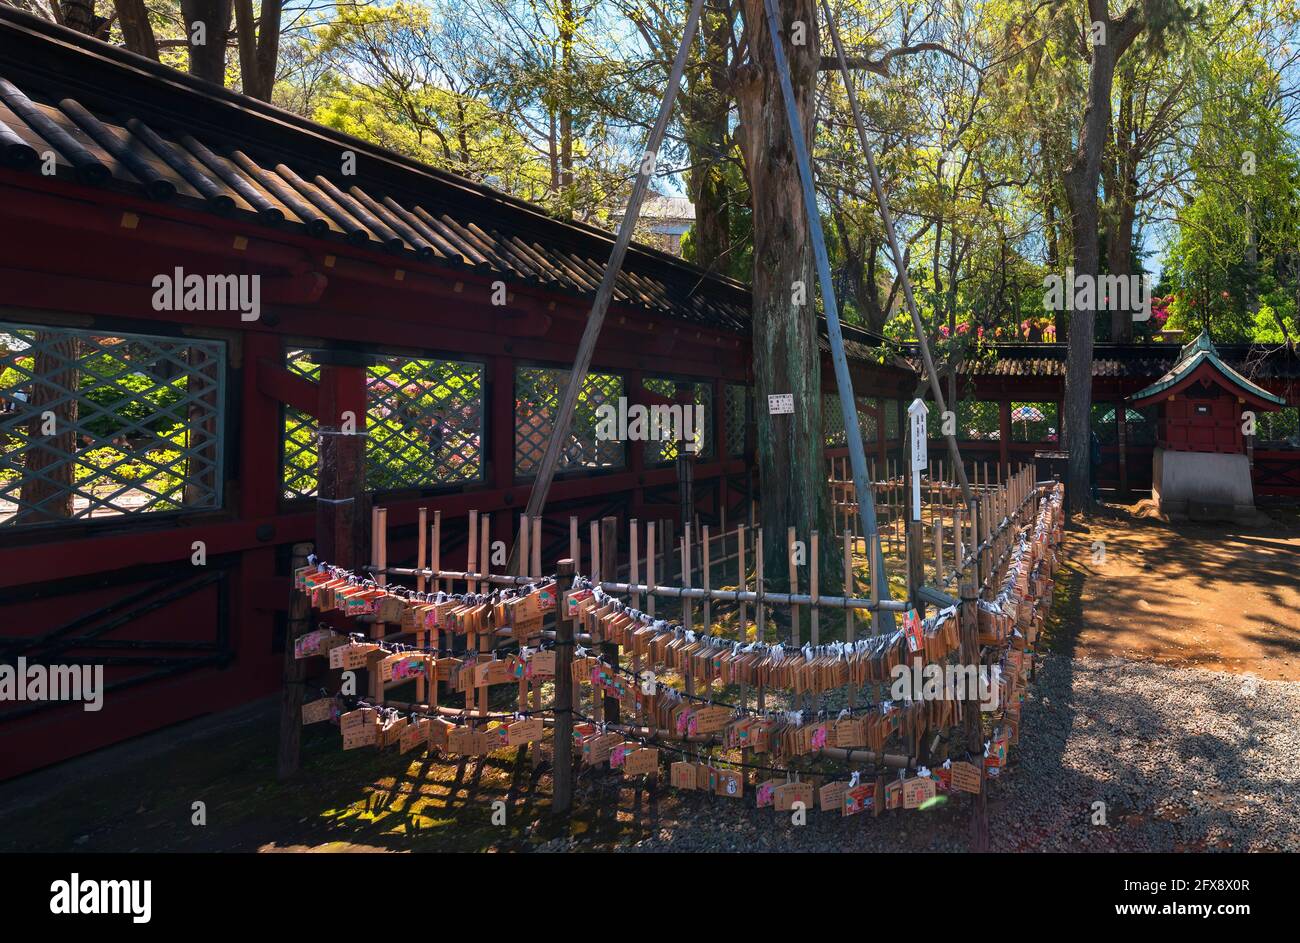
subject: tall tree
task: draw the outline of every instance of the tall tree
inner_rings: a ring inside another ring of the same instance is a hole
[[[790,525],[799,529],[799,538],[807,541],[810,528],[830,535],[829,504],[824,473],[821,384],[814,264],[795,154],[762,0],[743,0],[741,7],[748,40],[748,60],[737,75],[736,96],[740,119],[738,136],[749,179],[753,217],[753,347],[762,519],[767,535],[767,572],[781,579],[787,572],[783,536]],[[801,132],[811,151],[816,80],[821,60],[815,0],[792,0],[781,4],[780,18]],[[770,394],[794,394],[794,414],[771,417],[764,407]],[[796,29],[804,42],[794,42]]]
[[[225,85],[227,45],[232,13],[232,0],[181,0],[181,8],[185,25],[189,57],[189,72],[199,78],[217,85]]]
[[[1111,13],[1112,0],[1087,0],[1087,21],[1081,24],[1080,47],[1088,62],[1088,85],[1074,155],[1064,175],[1064,188],[1072,222],[1074,275],[1096,282],[1099,274],[1100,242],[1098,188],[1103,154],[1111,131],[1112,99],[1116,69],[1124,55],[1143,31],[1150,29],[1157,35],[1188,15],[1177,0],[1137,0],[1117,15]],[[1093,291],[1094,310],[1073,310],[1069,325],[1065,389],[1064,439],[1070,455],[1067,506],[1071,515],[1088,509],[1091,489],[1090,438],[1092,369],[1096,324],[1096,309],[1100,292]]]

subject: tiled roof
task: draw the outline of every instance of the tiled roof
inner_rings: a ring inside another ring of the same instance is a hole
[[[0,5],[0,163],[39,174],[39,154],[54,152],[57,175],[87,185],[134,193],[150,200],[248,220],[261,226],[305,232],[312,237],[385,251],[415,261],[480,272],[583,297],[595,295],[614,237],[594,227],[556,220],[534,206],[464,178],[442,172],[257,101],[220,89],[151,61]],[[617,283],[615,302],[701,326],[746,333],[750,330],[750,294],[742,284],[713,276],[656,250],[634,245]],[[348,150],[356,155],[356,175],[341,175],[342,156]]]
[[[1094,353],[1091,375],[1095,378],[1145,379],[1159,377],[1168,372],[1180,358],[1181,350],[1176,345],[1152,344],[1097,344]],[[995,347],[995,359],[962,365],[962,370],[975,376],[1004,377],[1064,377],[1067,349],[1065,344],[1002,344]],[[1278,346],[1234,344],[1220,346],[1218,354],[1224,365],[1241,375],[1259,380],[1300,378],[1300,359]]]
[[[1176,364],[1155,383],[1129,396],[1130,400],[1148,400],[1172,388],[1196,371],[1203,364],[1208,364],[1231,385],[1256,397],[1281,406],[1287,405],[1285,399],[1270,393],[1257,385],[1223,362],[1207,333],[1203,332],[1195,340],[1184,347]]]

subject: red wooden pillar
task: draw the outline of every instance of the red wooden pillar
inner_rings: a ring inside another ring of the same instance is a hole
[[[365,559],[365,530],[368,512],[365,483],[366,373],[363,355],[352,351],[334,350],[320,353],[319,406],[319,444],[317,502],[317,554],[323,561],[353,569]]]
[[[1009,456],[1009,445],[1012,432],[1011,411],[1011,404],[1009,400],[999,401],[999,463],[1004,468],[1009,469],[1010,465]]]
[[[244,521],[274,521],[278,513],[281,490],[280,459],[284,428],[279,402],[260,388],[258,382],[258,365],[261,359],[282,363],[284,355],[280,337],[270,333],[249,331],[242,334],[239,365],[242,400],[238,418],[239,456],[236,488],[227,483],[226,495],[238,494],[238,515]],[[238,576],[229,621],[230,644],[237,653],[252,652],[259,656],[266,651],[267,642],[274,630],[273,611],[280,600],[266,598],[265,580],[275,573],[277,535],[273,523],[258,528],[258,538],[266,543],[239,553]],[[187,543],[182,552],[188,557],[190,550]],[[291,639],[285,642],[292,649]]]
[[[499,355],[490,358],[490,386],[485,396],[485,429],[484,482],[489,484],[503,496],[509,498],[507,511],[493,514],[490,524],[489,559],[492,552],[491,543],[500,540],[513,549],[509,563],[513,568],[519,562],[516,556],[520,549],[516,544],[519,524],[518,515],[513,511],[514,499],[521,497],[526,501],[527,491],[523,488],[518,496],[513,493],[515,470],[515,359],[511,356]],[[523,561],[526,573],[528,561]],[[488,569],[480,563],[480,569]]]
[[[507,490],[513,486],[515,471],[515,362],[513,357],[501,355],[492,358],[490,364],[490,392],[485,403],[486,449],[484,457],[484,482],[497,489]]]

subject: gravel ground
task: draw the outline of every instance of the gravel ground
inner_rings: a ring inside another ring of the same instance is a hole
[[[1300,851],[1300,782],[1293,754],[1300,739],[1300,682],[1260,681],[1248,676],[1138,662],[1045,656],[1041,661],[1024,710],[1024,732],[1006,773],[991,785],[989,802],[992,849],[1006,851]],[[932,810],[849,818],[809,811],[807,826],[791,826],[788,816],[752,808],[752,797],[743,802],[665,791],[658,801],[633,812],[625,789],[617,816],[648,828],[648,837],[615,845],[611,851],[964,851],[970,846],[967,801],[961,798]],[[542,850],[584,848],[581,837],[552,843]],[[586,783],[590,793],[614,791],[615,781]],[[1091,822],[1098,802],[1104,803],[1105,824]],[[608,802],[614,797],[591,794],[583,801]]]

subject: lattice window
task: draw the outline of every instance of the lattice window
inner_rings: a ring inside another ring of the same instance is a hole
[[[726,447],[728,456],[743,456],[745,443],[746,405],[746,398],[749,394],[748,388],[740,384],[726,384],[724,404],[726,420]]]
[[[1057,417],[1057,407],[1056,403],[1031,402],[1012,402],[1011,407],[1011,440],[1021,442],[1059,442],[1059,427]]]
[[[115,334],[0,322],[0,525],[28,525],[152,512],[217,509],[221,504],[225,361],[224,342],[133,334]]]
[[[880,402],[885,412],[885,436],[887,441],[897,441],[900,437],[900,423],[899,400],[888,399]]]
[[[282,495],[287,499],[315,496],[317,490],[318,446],[318,424],[315,418],[287,404],[284,408],[284,434],[282,442]],[[307,351],[290,350],[285,361],[288,370],[313,381],[318,380],[320,368]]]
[[[1257,411],[1256,448],[1300,448],[1300,407],[1291,406],[1272,412]]]
[[[365,445],[367,490],[378,491],[445,486],[479,480],[483,473],[483,366],[478,363],[375,354],[366,367],[367,420]],[[313,495],[317,487],[318,425],[314,418],[286,406],[283,472],[284,495],[289,498]],[[312,380],[319,379],[319,366],[308,351],[293,350],[288,355],[288,369]]]
[[[515,470],[517,476],[535,475],[544,455],[569,371],[550,368],[516,368],[515,383]],[[605,403],[617,408],[619,399],[625,395],[623,377],[614,374],[588,373],[579,396],[567,442],[560,453],[559,470],[582,468],[616,468],[625,465],[624,444],[616,439],[597,437],[597,409]]]
[[[1159,406],[1151,406],[1141,409],[1129,409],[1126,415],[1126,446],[1154,447],[1159,429]]]
[[[703,424],[695,424],[692,419],[697,458],[704,459],[711,457],[713,452],[713,439],[711,427],[712,413],[712,386],[708,383],[687,383],[692,388],[694,406],[702,407]],[[677,441],[651,440],[646,443],[645,464],[657,464],[677,460],[679,449]],[[677,381],[669,378],[647,378],[644,382],[645,388],[661,396],[675,398]]]
[[[870,411],[878,403],[870,398],[859,396],[856,401],[860,425],[865,448],[870,449],[875,443],[877,436],[877,421],[875,411]]]
[[[824,438],[826,447],[841,447],[847,444],[847,436],[842,411],[837,394],[823,394],[823,401],[822,406]]]
[[[483,365],[470,362],[379,356],[367,370],[367,483],[371,491],[457,484],[481,479],[483,472]]]
[[[1000,436],[1000,408],[997,402],[973,400],[961,400],[957,407],[957,438],[967,440],[998,440]]]
[[[1102,445],[1114,445],[1118,442],[1117,403],[1093,403],[1091,407],[1091,428],[1097,435]],[[1131,422],[1134,416],[1141,416],[1134,411],[1130,409],[1128,418]]]

